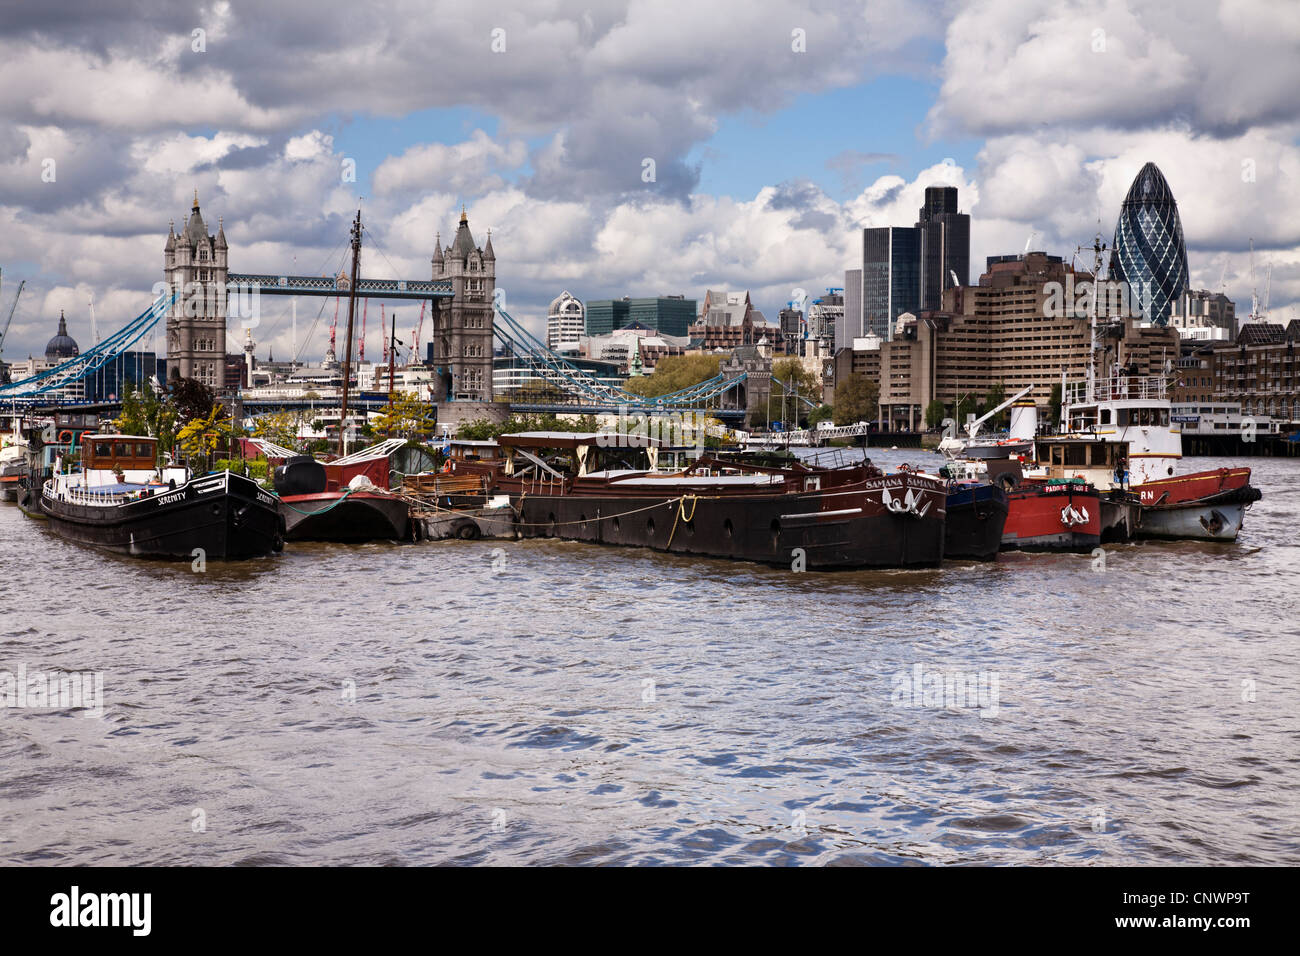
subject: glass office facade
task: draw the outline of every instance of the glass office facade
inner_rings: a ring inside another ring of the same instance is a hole
[[[1110,279],[1129,282],[1132,292],[1132,302],[1140,308],[1145,318],[1162,325],[1167,323],[1171,307],[1187,289],[1189,273],[1186,248],[1178,210],[1170,188],[1162,173],[1153,163],[1147,163],[1135,179],[1122,205],[1113,240]]]

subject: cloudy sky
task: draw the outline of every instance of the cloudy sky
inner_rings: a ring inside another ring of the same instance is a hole
[[[266,0],[0,0],[0,321],[21,278],[28,281],[4,353],[12,361],[42,351],[62,308],[83,349],[90,340],[89,297],[103,332],[142,312],[160,278],[168,223],[186,217],[196,188],[211,228],[223,216],[234,270],[323,274],[340,266],[350,217],[360,203],[368,228],[365,274],[425,278],[437,230],[446,242],[464,203],[479,245],[490,227],[509,311],[536,323],[562,288],[585,299],[746,288],[772,317],[794,290],[839,286],[861,250],[861,226],[914,223],[926,184],[955,184],[972,219],[972,281],[987,255],[1020,252],[1027,244],[1069,257],[1099,229],[1109,241],[1122,196],[1144,161],[1159,164],[1180,203],[1194,285],[1225,291],[1249,310],[1251,238],[1260,275],[1272,264],[1271,314],[1281,322],[1300,315],[1300,4],[1290,0],[872,0],[861,2],[762,0],[543,0],[505,3]],[[288,356],[291,338],[286,299],[265,308],[258,355]],[[300,302],[301,358],[319,360],[333,304],[307,340],[321,300]],[[418,308],[398,303],[399,327],[414,326]]]

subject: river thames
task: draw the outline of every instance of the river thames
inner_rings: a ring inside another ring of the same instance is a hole
[[[0,715],[0,863],[15,864],[1270,864],[1300,863],[1300,627],[1296,623],[1300,459],[1247,459],[1262,494],[1237,542],[1108,544],[1103,566],[1091,556],[1003,554],[996,563],[950,562],[940,570],[820,574],[563,542],[454,541],[404,545],[290,545],[282,556],[239,565],[160,565],[93,551],[64,542],[10,505],[0,505],[0,671],[102,673],[103,713],[9,706]],[[870,450],[876,463],[939,466],[929,453]],[[939,702],[923,691],[935,677],[973,693]],[[1230,463],[1189,458],[1187,471]]]

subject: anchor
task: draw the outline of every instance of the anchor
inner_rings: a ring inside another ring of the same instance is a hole
[[[881,502],[890,511],[901,514],[909,514],[918,518],[923,517],[927,512],[932,502],[927,502],[921,507],[922,497],[911,489],[907,490],[905,496],[901,499],[894,498],[887,488],[883,488]]]
[[[1077,510],[1071,505],[1067,505],[1061,512],[1061,521],[1068,527],[1087,523],[1090,517],[1086,507]]]

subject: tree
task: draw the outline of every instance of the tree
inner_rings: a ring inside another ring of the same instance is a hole
[[[1062,399],[1062,390],[1061,385],[1058,381],[1051,386],[1049,401],[1049,419],[1054,429],[1058,428],[1060,423],[1060,411]]]
[[[694,354],[692,355],[666,356],[658,360],[653,374],[628,379],[623,385],[626,390],[642,397],[656,397],[696,385],[718,375],[720,360],[718,355]]]
[[[594,432],[598,429],[595,417],[590,415],[582,416],[576,421],[561,419],[552,413],[538,415],[515,415],[503,422],[494,422],[484,419],[480,419],[461,423],[456,430],[456,437],[463,440],[494,440],[500,435],[531,431],[572,432]]]
[[[788,358],[774,361],[772,369],[771,389],[768,403],[768,417],[773,420],[785,420],[788,415],[796,424],[809,408],[806,401],[820,399],[821,385],[817,375],[811,372],[797,359]]]
[[[253,436],[266,440],[291,450],[298,450],[298,434],[301,417],[288,412],[278,412],[260,416],[254,421]]]
[[[928,428],[932,429],[936,429],[940,427],[947,416],[947,409],[941,399],[934,399],[926,406],[925,413],[925,421]]]
[[[862,373],[852,373],[837,385],[835,392],[834,413],[834,424],[839,425],[850,425],[862,421],[869,421],[877,417],[879,406],[879,385]]]
[[[171,380],[169,384],[169,398],[177,413],[179,424],[184,425],[195,419],[207,419],[212,409],[217,403],[215,394],[211,388],[195,379],[178,377]]]
[[[389,437],[399,437],[415,439],[426,439],[433,433],[436,425],[435,413],[433,407],[407,392],[396,395],[391,405],[384,409],[374,423],[375,430]]]
[[[222,418],[223,408],[219,405],[213,405],[206,417],[193,419],[183,426],[176,436],[177,440],[188,459],[201,458],[206,466],[222,438],[229,437],[231,421]]]
[[[995,408],[1006,400],[1004,385],[1000,382],[991,386],[987,392],[984,400],[983,409],[986,413]],[[989,419],[986,424],[992,430],[998,430],[1005,427],[1007,412],[1003,410]]]
[[[113,423],[121,434],[150,436],[156,439],[158,451],[169,451],[176,442],[176,426],[177,412],[170,402],[159,396],[147,382],[139,390],[129,380],[124,391],[122,413]]]
[[[833,419],[834,411],[831,405],[823,404],[809,411],[807,418],[807,423],[809,428],[815,428],[820,422]]]

